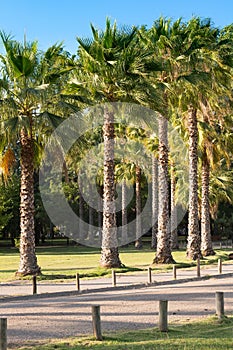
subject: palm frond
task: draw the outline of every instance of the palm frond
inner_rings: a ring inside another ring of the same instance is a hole
[[[39,120],[43,123],[46,123],[54,130],[65,120],[61,117],[57,115],[51,113],[47,111],[46,111],[42,113],[37,117],[37,123]]]

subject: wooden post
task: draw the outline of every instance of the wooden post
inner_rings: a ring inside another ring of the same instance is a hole
[[[115,270],[112,270],[112,285],[113,287],[116,286],[116,274]]]
[[[224,293],[222,292],[216,292],[216,314],[220,320],[224,315]]]
[[[33,284],[33,294],[37,294],[37,281],[36,276],[33,276],[32,280]]]
[[[200,258],[197,258],[197,277],[200,277],[201,276],[200,267]]]
[[[221,274],[222,274],[222,260],[220,259],[218,259],[218,273]]]
[[[7,318],[0,318],[0,350],[7,350]]]
[[[100,311],[100,306],[98,305],[94,306],[92,306],[92,314],[93,332],[96,339],[101,341],[103,339],[102,337],[101,328]]]
[[[167,314],[167,310],[168,302],[167,300],[160,300],[159,303],[159,330],[162,332],[167,332],[168,330]]]
[[[220,249],[222,249],[222,242],[220,242]]]
[[[80,290],[80,284],[79,273],[76,273],[76,287],[79,292]]]
[[[148,267],[148,283],[151,284],[152,282],[152,274],[151,267]]]
[[[176,280],[177,276],[177,272],[176,265],[173,265],[173,279]]]

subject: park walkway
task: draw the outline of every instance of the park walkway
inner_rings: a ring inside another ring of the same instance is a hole
[[[188,281],[188,280],[197,278],[197,272],[196,268],[190,268],[188,269],[177,269],[177,275],[176,280],[174,280],[173,271],[162,273],[154,273],[152,270],[151,280],[152,284],[157,285],[170,284],[174,284]],[[25,281],[16,281],[4,283],[0,283],[0,299],[3,299],[7,297],[25,296],[33,294],[32,281],[23,280]],[[148,284],[149,280],[148,276],[148,272],[136,272],[131,274],[116,274],[116,288],[122,289],[131,287],[138,288],[143,287]],[[55,282],[39,281],[37,284],[37,294],[41,295],[46,293],[68,293],[77,292],[76,282]],[[84,279],[80,279],[80,291],[84,293],[111,289],[113,285],[113,281],[112,278],[102,277],[103,278]],[[233,274],[233,263],[231,264],[227,263],[222,265],[222,275],[219,275],[218,266],[211,266],[201,267],[200,273],[201,277],[205,279],[211,277],[221,278],[226,274]]]
[[[156,326],[158,321],[158,301],[164,299],[168,300],[169,323],[189,322],[194,319],[215,315],[215,291],[224,291],[225,315],[233,315],[233,264],[223,264],[223,274],[218,274],[218,267],[201,268],[201,278],[197,278],[195,269],[177,270],[177,279],[173,280],[172,272],[152,275],[152,283],[148,284],[146,273],[116,276],[116,287],[112,287],[112,278],[102,278],[80,281],[81,292],[77,292],[76,283],[38,283],[38,295],[32,295],[32,286],[28,281],[23,283],[16,282],[0,284],[0,317],[7,318],[8,330],[8,349],[16,349],[20,346],[27,345],[36,345],[49,342],[49,339],[59,339],[71,336],[80,336],[92,333],[91,305],[101,305],[101,316],[103,333],[110,332],[135,330]]]

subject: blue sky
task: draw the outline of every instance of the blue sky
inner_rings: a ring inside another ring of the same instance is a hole
[[[85,37],[90,35],[90,22],[100,28],[104,27],[105,20],[108,15],[114,21],[116,18],[118,24],[137,25],[144,24],[151,26],[154,20],[161,15],[175,19],[182,17],[186,20],[195,15],[205,18],[210,17],[216,26],[222,27],[233,22],[233,0],[123,0],[2,0],[0,10],[0,29],[12,34],[18,40],[22,40],[25,32],[29,40],[38,40],[41,49],[45,49],[56,42],[64,41],[65,46],[68,51],[75,53],[77,46],[75,36]]]

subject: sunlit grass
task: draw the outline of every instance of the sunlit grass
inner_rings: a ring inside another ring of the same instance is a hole
[[[138,331],[122,332],[104,334],[104,338],[102,342],[94,340],[93,337],[84,337],[70,338],[58,341],[56,340],[49,340],[51,341],[41,343],[37,347],[36,345],[19,348],[22,350],[33,350],[50,350],[54,349],[65,350],[69,349],[76,350],[86,349],[103,350],[153,350],[157,349],[164,350],[229,350],[233,348],[233,342],[232,338],[233,332],[233,317],[229,317],[220,322],[214,317],[212,317],[207,319],[186,324],[176,324],[170,325],[168,333],[162,333],[157,330],[159,329],[146,329]]]
[[[99,267],[100,255],[100,249],[90,248],[76,245],[78,246],[58,246],[38,247],[36,250],[38,259],[38,263],[41,267],[43,275],[38,278],[41,280],[50,280],[59,281],[63,280],[74,279],[77,272],[79,273],[81,278],[85,278],[107,276],[111,274],[110,270],[104,269]],[[138,274],[144,271],[151,265],[156,253],[150,249],[149,245],[144,245],[144,250],[135,250],[133,244],[126,248],[120,248],[120,256],[125,268],[117,269],[117,272],[126,273],[133,273],[135,270]],[[0,248],[0,282],[15,280],[15,271],[17,270],[19,262],[19,253],[17,248]],[[177,264],[177,268],[194,268],[196,263],[186,259],[186,254],[185,250],[173,251],[173,256]],[[216,250],[216,255],[201,260],[201,265],[208,265],[216,263],[220,257],[224,260],[228,260],[228,249],[223,250]],[[153,265],[153,273],[168,271],[172,269],[172,265]]]

